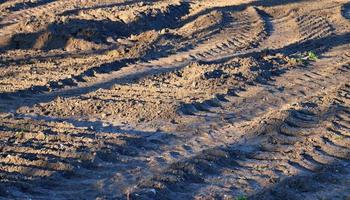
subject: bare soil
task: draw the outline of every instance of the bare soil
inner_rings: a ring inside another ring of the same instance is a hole
[[[323,199],[350,200],[350,3],[346,0],[215,0],[188,1],[182,0],[18,0],[0,1],[0,199],[205,199]]]

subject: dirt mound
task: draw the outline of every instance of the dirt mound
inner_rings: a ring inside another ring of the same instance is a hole
[[[189,7],[189,3],[181,3],[169,4],[157,3],[154,5],[147,5],[139,6],[137,10],[133,11],[129,9],[124,10],[117,7],[113,10],[108,9],[108,13],[101,12],[101,9],[95,10],[82,11],[76,16],[72,16],[60,15],[57,20],[46,26],[43,31],[29,34],[23,33],[12,35],[10,43],[3,44],[3,48],[8,49],[35,49],[50,50],[54,49],[77,50],[90,50],[98,47],[98,44],[109,44],[113,41],[121,37],[128,37],[134,34],[137,35],[150,30],[160,30],[164,28],[172,28],[177,21],[188,12]],[[114,11],[117,16],[113,19],[106,20],[106,15],[113,15]],[[36,21],[30,21],[23,24],[24,29]],[[79,42],[72,44],[72,40],[79,40]]]

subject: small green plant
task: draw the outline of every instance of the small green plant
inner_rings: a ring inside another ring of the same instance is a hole
[[[15,132],[15,136],[17,139],[21,139],[22,138],[24,133],[22,132],[24,131],[17,131],[19,132]]]
[[[307,59],[311,61],[315,61],[319,59],[317,55],[315,55],[317,54],[312,51],[309,51],[307,54]]]
[[[309,52],[302,54],[298,54],[294,56],[296,57],[292,58],[292,61],[298,64],[304,65],[311,61],[315,61],[319,59],[317,55],[317,54],[312,51],[307,51]]]
[[[244,195],[240,196],[239,196],[234,199],[236,200],[248,200],[248,198]]]
[[[346,137],[345,136],[339,135],[334,137],[336,138],[334,139],[338,140],[342,140]]]

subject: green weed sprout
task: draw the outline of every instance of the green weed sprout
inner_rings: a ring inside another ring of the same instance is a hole
[[[315,55],[317,54],[312,51],[309,51],[307,54],[307,59],[311,61],[315,61],[319,59],[317,55]]]
[[[248,200],[248,198],[247,197],[243,195],[244,196],[240,196],[236,198],[234,199],[236,200]]]

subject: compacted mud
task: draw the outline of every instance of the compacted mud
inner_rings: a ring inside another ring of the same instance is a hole
[[[350,199],[350,3],[345,0],[215,0],[188,1],[178,0],[139,1],[132,0],[12,0],[0,2],[0,199],[228,199]]]

